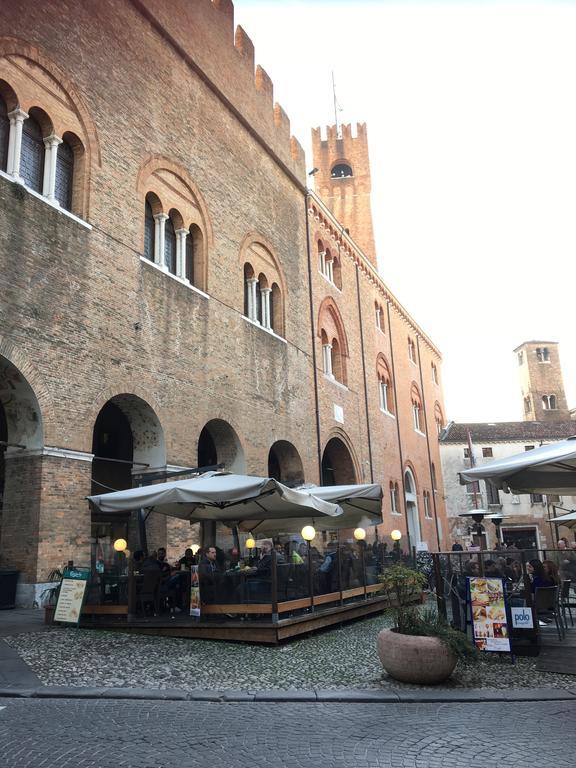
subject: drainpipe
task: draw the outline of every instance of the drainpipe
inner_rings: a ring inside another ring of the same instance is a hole
[[[356,262],[356,276],[357,298],[360,333],[362,360],[364,388],[364,393],[366,421],[368,453],[370,468],[370,482],[374,483],[374,477],[372,451],[370,425],[368,399],[365,356],[364,339],[362,315],[359,276],[359,268]]]
[[[438,550],[440,552],[442,548],[439,530],[437,511],[436,498],[435,478],[432,469],[432,461],[429,437],[429,426],[427,418],[426,403],[426,399],[424,391],[424,384],[421,360],[419,338],[417,333],[416,338],[418,358],[419,373],[422,395],[422,400],[424,415],[424,422],[426,426],[426,441],[432,492],[432,498],[436,533]]]
[[[318,461],[319,485],[323,484],[322,471],[321,436],[319,406],[317,361],[316,360],[314,308],[312,285],[312,270],[309,219],[308,206],[309,192],[307,189],[304,196],[306,231],[306,241],[308,276],[309,300],[311,331],[312,353],[312,359],[314,379],[314,397],[316,424],[317,456]]]
[[[396,408],[396,419],[398,443],[401,476],[402,502],[404,510],[406,526],[408,546],[408,552],[411,552],[412,544],[410,538],[410,530],[407,510],[405,485],[403,463],[403,458],[399,418],[399,411],[397,393],[396,377],[395,373],[394,358],[392,331],[390,311],[390,303],[387,301],[386,305],[387,309],[387,315],[390,343],[390,352],[392,368],[392,373],[394,396],[394,400]]]

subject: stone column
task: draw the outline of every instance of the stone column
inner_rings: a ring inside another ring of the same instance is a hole
[[[186,239],[189,234],[188,230],[183,228],[176,230],[176,275],[182,279],[186,279]]]
[[[262,302],[262,326],[267,329],[271,329],[270,304],[270,300],[271,288],[266,288],[261,290]]]
[[[254,277],[247,279],[248,293],[248,315],[249,319],[255,322],[258,322],[257,311],[257,298],[256,294],[258,279]]]
[[[155,238],[154,259],[154,263],[164,269],[165,267],[164,262],[165,240],[165,221],[169,218],[167,214],[161,213],[154,215],[155,225]]]
[[[44,138],[45,150],[44,177],[43,180],[43,196],[52,201],[55,201],[56,166],[58,145],[62,143],[62,139],[54,134]]]
[[[328,377],[333,378],[332,365],[332,359],[331,355],[332,351],[332,344],[323,344],[323,364],[324,372]]]
[[[16,179],[21,181],[20,170],[20,164],[23,121],[29,117],[29,114],[17,108],[8,114],[10,122],[9,142],[7,164],[7,173]]]

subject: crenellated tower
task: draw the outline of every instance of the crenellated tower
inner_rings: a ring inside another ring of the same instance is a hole
[[[373,265],[377,267],[371,207],[371,181],[366,124],[357,124],[355,137],[353,134],[351,124],[341,126],[340,132],[335,125],[327,127],[327,139],[322,139],[321,128],[312,129],[313,164],[317,170],[315,174],[315,190],[335,216],[339,220],[362,249]]]

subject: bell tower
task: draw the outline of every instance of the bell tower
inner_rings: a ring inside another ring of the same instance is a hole
[[[313,164],[317,170],[315,176],[315,191],[362,249],[372,264],[377,268],[371,207],[371,181],[366,124],[356,124],[356,136],[353,136],[351,125],[327,126],[327,139],[323,141],[320,128],[312,129]]]
[[[514,350],[518,360],[525,421],[570,421],[570,414],[566,400],[557,342],[547,341],[530,341],[522,344]]]

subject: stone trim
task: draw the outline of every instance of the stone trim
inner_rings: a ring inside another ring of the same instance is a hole
[[[70,459],[79,461],[92,462],[95,454],[60,447],[44,446],[43,448],[27,450],[25,449],[16,449],[10,450],[5,453],[5,461],[13,458],[32,457],[36,457],[40,456],[54,458]]]

